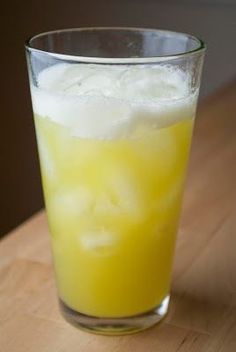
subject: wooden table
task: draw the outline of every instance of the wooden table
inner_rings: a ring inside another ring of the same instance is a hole
[[[0,244],[0,352],[7,352],[126,352],[130,351],[143,352],[200,352],[236,352],[236,346],[236,82],[206,100],[200,107],[195,133],[182,218],[178,239],[172,289],[172,299],[169,314],[162,324],[139,334],[120,337],[109,337],[92,335],[78,330],[66,323],[59,314],[53,277],[49,247],[49,238],[44,212],[40,212],[3,239]]]

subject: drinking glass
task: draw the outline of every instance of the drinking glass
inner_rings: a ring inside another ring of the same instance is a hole
[[[184,182],[199,89],[205,46],[200,39],[187,34],[151,29],[127,28],[80,28],[54,31],[36,35],[27,42],[26,49],[31,93],[45,201],[51,237],[52,250],[60,307],[64,318],[77,327],[98,333],[111,334],[124,334],[142,330],[159,322],[167,313],[170,294],[171,271]]]

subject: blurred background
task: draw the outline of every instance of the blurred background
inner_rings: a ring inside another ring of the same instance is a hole
[[[35,139],[24,49],[24,43],[27,38],[35,34],[49,30],[65,28],[89,26],[125,26],[148,27],[185,32],[195,35],[203,39],[207,44],[208,49],[204,68],[201,95],[201,99],[212,93],[221,86],[236,78],[236,0],[92,0],[40,0],[36,1],[25,0],[12,2],[3,2],[1,13],[1,30],[2,90],[1,113],[2,124],[0,142],[1,171],[0,176],[1,193],[0,208],[0,236],[2,236],[41,208],[43,204]]]

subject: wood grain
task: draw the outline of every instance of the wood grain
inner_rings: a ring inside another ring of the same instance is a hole
[[[235,234],[236,224],[236,94],[236,81],[203,102],[199,109],[194,137],[180,228],[178,237],[173,276],[172,297],[169,315],[162,324],[139,334],[122,337],[108,337],[92,335],[75,329],[63,320],[58,310],[51,260],[48,231],[44,212],[38,213],[0,242],[0,352],[86,352],[126,352],[134,350],[138,352],[236,352],[236,238]]]

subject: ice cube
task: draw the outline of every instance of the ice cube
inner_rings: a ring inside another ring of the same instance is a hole
[[[113,195],[115,202],[120,209],[120,211],[127,215],[132,217],[138,219],[142,216],[145,209],[145,204],[142,198],[141,190],[135,179],[135,177],[130,174],[128,170],[120,170],[116,169],[111,175],[109,182],[110,191]]]
[[[75,111],[71,116],[74,116],[73,121],[70,122],[71,134],[75,136],[79,136],[83,138],[88,138],[92,136],[96,138],[112,138],[125,133],[127,128],[127,124],[129,124],[130,114],[130,108],[129,104],[117,99],[100,96],[94,96],[92,97],[81,98],[78,102],[79,103],[74,105]]]
[[[109,215],[107,216],[119,215],[121,212],[121,208],[116,204],[115,204],[109,196],[108,194],[102,194],[96,198],[96,202],[94,208],[94,212],[99,215]]]
[[[189,90],[188,87],[188,81],[187,83],[188,76],[182,72],[182,71],[167,65],[165,66],[153,66],[148,68],[142,67],[136,67],[127,70],[121,77],[120,81],[121,93],[124,97],[142,101],[146,99],[150,100],[155,99],[171,99],[182,97],[187,95]]]
[[[51,157],[49,148],[47,148],[46,144],[41,137],[38,136],[37,141],[40,159],[42,171],[45,176],[52,182],[52,181],[55,182],[57,178],[56,168],[55,163],[52,156]]]
[[[114,95],[115,93],[115,78],[105,72],[100,72],[102,73],[95,74],[91,74],[84,78],[67,88],[66,92],[72,94],[85,94],[90,95],[90,94],[94,95],[98,94],[99,95]]]
[[[91,193],[87,188],[83,187],[78,187],[76,188],[60,189],[52,199],[49,203],[51,210],[53,208],[54,216],[59,217],[67,217],[72,218],[77,217],[81,215],[90,211],[93,205],[93,197]]]
[[[117,244],[118,240],[117,234],[111,232],[104,229],[92,229],[92,230],[79,234],[77,238],[79,242],[83,249],[87,251],[91,251],[94,253],[102,255],[106,255],[110,254],[114,251]]]

